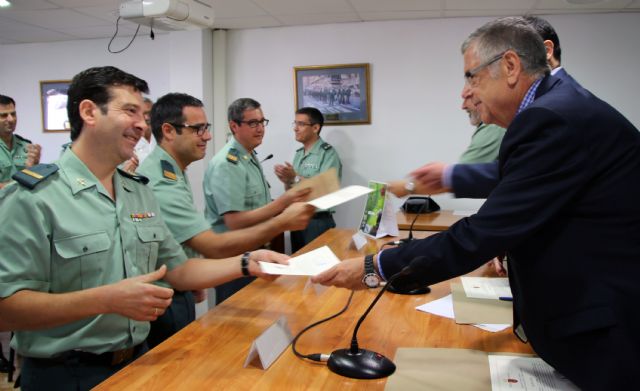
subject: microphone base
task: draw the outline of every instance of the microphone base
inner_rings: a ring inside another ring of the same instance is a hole
[[[387,291],[392,293],[406,295],[416,295],[427,294],[431,292],[431,291],[430,287],[426,286],[413,289],[405,289],[397,288],[392,285],[387,286]]]
[[[390,376],[396,369],[395,364],[388,358],[378,353],[364,349],[359,349],[356,353],[352,353],[350,349],[340,349],[333,352],[328,359],[327,365],[332,372],[345,377],[359,379],[376,379]]]

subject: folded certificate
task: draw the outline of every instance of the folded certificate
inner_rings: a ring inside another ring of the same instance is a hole
[[[461,277],[462,284],[467,297],[471,298],[488,299],[492,299],[497,300],[501,297],[512,297],[512,293],[510,289],[508,278],[480,277]]]
[[[327,245],[320,248],[290,259],[288,265],[285,265],[260,261],[259,263],[262,271],[268,274],[281,275],[296,275],[313,276],[329,269],[340,262],[340,261]]]
[[[371,188],[357,185],[353,185],[344,188],[337,191],[309,201],[308,203],[319,209],[328,209],[374,191]]]

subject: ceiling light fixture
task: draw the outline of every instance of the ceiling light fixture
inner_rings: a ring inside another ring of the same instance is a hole
[[[4,8],[7,7],[11,6],[11,3],[7,0],[0,0],[0,7]]]

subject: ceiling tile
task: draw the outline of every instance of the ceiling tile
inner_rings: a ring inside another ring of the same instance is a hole
[[[590,4],[574,4],[570,3],[565,0],[540,0],[536,8],[539,9],[553,10],[560,9],[583,10],[596,9],[619,9],[624,8],[632,2],[631,0],[604,0],[598,3]]]
[[[438,10],[431,11],[399,11],[377,12],[366,12],[360,13],[361,18],[366,21],[400,20],[417,19],[424,19],[442,17],[443,15],[442,11]]]
[[[269,27],[276,27],[283,26],[283,23],[279,21],[273,17],[269,16],[257,16],[259,17],[239,18],[215,18],[214,23],[214,28],[231,29],[245,29]]]
[[[214,10],[215,14],[214,18],[234,18],[238,19],[248,17],[263,16],[268,15],[267,11],[248,0],[216,0],[214,4]]]
[[[89,7],[85,7],[75,8],[74,10],[79,13],[86,15],[92,16],[112,23],[116,21],[119,15],[119,8],[116,6],[112,6],[104,5],[106,6]]]
[[[0,9],[0,14],[6,11],[11,10],[36,10],[55,9],[59,7],[45,0],[10,0],[12,5],[9,7]]]
[[[108,22],[97,18],[81,14],[69,9],[55,9],[57,10],[37,11],[12,11],[2,15],[9,19],[31,25],[36,26],[55,29],[59,27],[73,25],[77,27],[88,27],[98,25],[108,25]]]
[[[119,4],[127,0],[47,0],[51,3],[55,4],[59,6],[71,8],[76,7],[98,6],[102,5],[103,6],[111,5],[117,8],[121,5]]]
[[[358,13],[370,12],[379,13],[387,11],[432,11],[441,10],[442,6],[442,0],[396,0],[392,1],[384,0],[349,0]]]
[[[316,0],[254,0],[254,3],[261,7],[272,15],[310,14],[349,13],[355,12],[353,9],[346,0],[324,0],[320,1]]]
[[[534,7],[537,1],[538,0],[485,0],[481,1],[475,0],[445,0],[445,10],[496,10],[500,11],[504,10],[525,9],[530,9]],[[550,0],[553,1],[562,1],[560,0]]]
[[[296,25],[319,24],[326,24],[350,22],[359,22],[363,20],[355,13],[341,13],[337,14],[309,14],[287,15],[279,15],[276,17],[286,25]]]

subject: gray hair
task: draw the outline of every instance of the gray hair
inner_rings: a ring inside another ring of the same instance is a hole
[[[261,107],[260,103],[253,99],[249,98],[241,98],[234,101],[228,108],[228,121],[233,121],[240,125],[243,118],[244,111],[249,110],[253,110],[258,109]]]
[[[526,19],[519,17],[503,17],[490,22],[477,29],[463,43],[461,49],[463,55],[468,50],[473,50],[482,63],[508,50],[514,50],[519,56],[525,72],[536,79],[540,78],[549,73],[549,68],[546,58],[546,50],[541,37]]]

